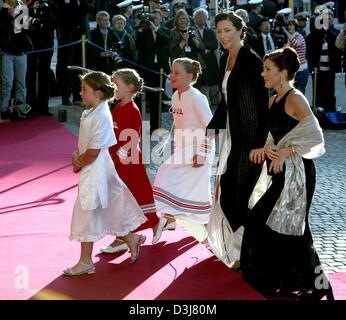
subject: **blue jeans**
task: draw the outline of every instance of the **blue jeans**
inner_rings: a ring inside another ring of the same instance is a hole
[[[14,80],[15,92],[15,99],[22,102],[26,102],[26,82],[27,60],[27,54],[15,55],[4,53],[2,55],[2,89],[1,112],[7,111],[11,97],[11,93]]]
[[[305,95],[305,90],[307,85],[308,79],[309,74],[308,69],[304,69],[304,70],[297,72],[295,78],[295,82],[294,84],[296,89],[297,89]]]

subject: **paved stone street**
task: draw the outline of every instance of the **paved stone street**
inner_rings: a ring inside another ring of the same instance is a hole
[[[331,273],[342,271],[346,271],[346,159],[346,129],[342,130],[324,130],[324,134],[326,143],[326,154],[315,160],[317,172],[317,179],[316,188],[310,212],[310,223],[314,237],[314,241],[324,268],[326,272]],[[60,106],[61,101],[60,97],[50,99],[51,110],[57,119],[59,109],[63,109],[67,110],[67,122],[63,124],[77,136],[78,132],[79,117],[83,109],[78,106]],[[341,108],[343,112],[346,112],[346,101],[344,75],[339,73],[336,78],[336,91],[337,103]],[[162,114],[162,127],[170,131],[172,122],[171,114],[166,112]],[[158,166],[159,165],[148,164],[147,170],[151,180],[153,182]],[[310,78],[307,89],[306,95],[310,103],[312,102],[311,91],[311,78]],[[150,153],[157,142],[152,142]],[[149,120],[148,112],[143,119]]]

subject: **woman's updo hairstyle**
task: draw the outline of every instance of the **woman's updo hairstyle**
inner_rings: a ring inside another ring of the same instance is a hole
[[[241,40],[244,40],[246,36],[246,33],[248,29],[243,19],[232,11],[228,12],[219,13],[219,14],[215,16],[215,25],[217,28],[217,24],[221,21],[227,20],[231,22],[238,31],[240,30],[242,31],[240,37]]]
[[[181,64],[186,72],[190,74],[193,74],[193,77],[191,83],[192,84],[196,83],[200,74],[202,73],[202,70],[200,62],[189,58],[178,58],[173,61],[173,64]]]
[[[289,47],[285,47],[285,48],[278,49],[265,55],[263,60],[269,59],[271,61],[278,67],[280,71],[285,70],[287,70],[288,78],[289,81],[294,79],[294,77],[296,73],[299,69],[300,65],[299,59],[297,53],[293,48]]]
[[[115,93],[115,88],[113,83],[112,83],[110,78],[106,73],[97,71],[94,71],[90,72],[80,76],[81,81],[83,81],[94,90],[100,90],[103,94],[103,100],[108,100],[113,98]]]

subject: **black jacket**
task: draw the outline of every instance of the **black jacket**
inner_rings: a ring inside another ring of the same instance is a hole
[[[95,0],[70,0],[69,4],[63,0],[56,1],[58,9],[58,36],[60,43],[64,44],[66,42],[75,41],[81,39],[81,35],[86,35],[88,39],[90,35],[89,21],[88,15],[94,11]]]
[[[170,37],[170,31],[165,27],[160,27],[157,32],[156,41],[154,39],[151,28],[145,29],[141,32],[138,32],[137,35],[136,43],[138,51],[138,63],[145,66],[149,68],[154,66],[154,58],[156,53],[157,59],[157,65],[165,70],[163,72],[170,73],[169,62],[169,53],[168,48]]]
[[[46,0],[38,9],[33,9],[33,1],[29,6],[29,16],[34,19],[29,29],[29,33],[34,47],[34,50],[39,49],[44,49],[53,47],[54,43],[54,31],[57,27],[58,16],[57,8],[55,2],[50,0]]]
[[[2,8],[0,11],[0,47],[1,51],[9,54],[18,55],[24,53],[33,49],[31,40],[28,34],[28,30],[22,28],[19,33],[14,33],[14,18],[8,12],[8,8]]]
[[[319,67],[322,48],[325,36],[328,44],[328,53],[329,59],[330,71],[336,73],[341,72],[341,51],[335,45],[335,41],[339,31],[333,26],[326,31],[323,29],[314,31],[309,34],[306,39],[307,53],[307,58],[309,70],[311,73],[315,67]]]
[[[243,46],[239,51],[236,62],[228,79],[227,88],[227,106],[223,94],[221,101],[211,121],[208,126],[208,129],[226,129],[227,109],[229,112],[229,122],[232,138],[232,143],[236,141],[249,144],[254,148],[263,147],[268,133],[267,125],[268,103],[268,91],[264,85],[264,81],[261,75],[263,69],[263,65],[259,56],[247,46]],[[220,79],[219,77],[220,91],[224,76],[228,55],[228,51],[220,58]]]

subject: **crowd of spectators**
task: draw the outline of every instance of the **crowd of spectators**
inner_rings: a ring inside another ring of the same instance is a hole
[[[26,0],[0,0],[0,63],[1,85],[0,95],[1,119],[10,118],[9,106],[11,98],[32,106],[32,115],[39,114],[49,115],[48,103],[50,94],[61,95],[63,105],[80,104],[78,72],[69,70],[70,65],[82,66],[82,55],[80,41],[83,34],[88,39],[86,57],[86,68],[103,71],[109,74],[121,67],[133,67],[144,77],[147,86],[160,87],[160,70],[163,70],[163,87],[169,80],[170,65],[172,60],[179,57],[188,57],[199,61],[204,71],[195,86],[206,95],[212,108],[218,105],[220,97],[218,84],[219,68],[219,51],[223,50],[217,41],[212,18],[217,11],[229,9],[234,11],[246,22],[248,29],[245,41],[262,58],[267,53],[284,46],[291,46],[297,51],[301,63],[301,67],[296,78],[296,87],[304,93],[307,81],[308,74],[317,69],[319,73],[317,104],[327,111],[335,111],[335,74],[341,71],[342,59],[345,53],[344,41],[335,46],[336,38],[342,31],[333,26],[337,8],[338,16],[343,9],[343,1],[332,2],[303,0],[294,2],[294,8],[289,8],[287,0],[233,0],[228,3],[221,1],[215,9],[215,1],[202,0],[198,1],[184,0],[176,0],[164,2],[157,0],[140,1],[128,0],[123,1],[111,0]],[[157,93],[148,93],[147,106],[151,116],[151,132],[159,126],[158,113],[159,98]],[[56,38],[58,46],[56,70],[51,70],[51,62]],[[170,99],[166,91],[163,96],[164,100]],[[25,14],[28,18],[22,19]]]

